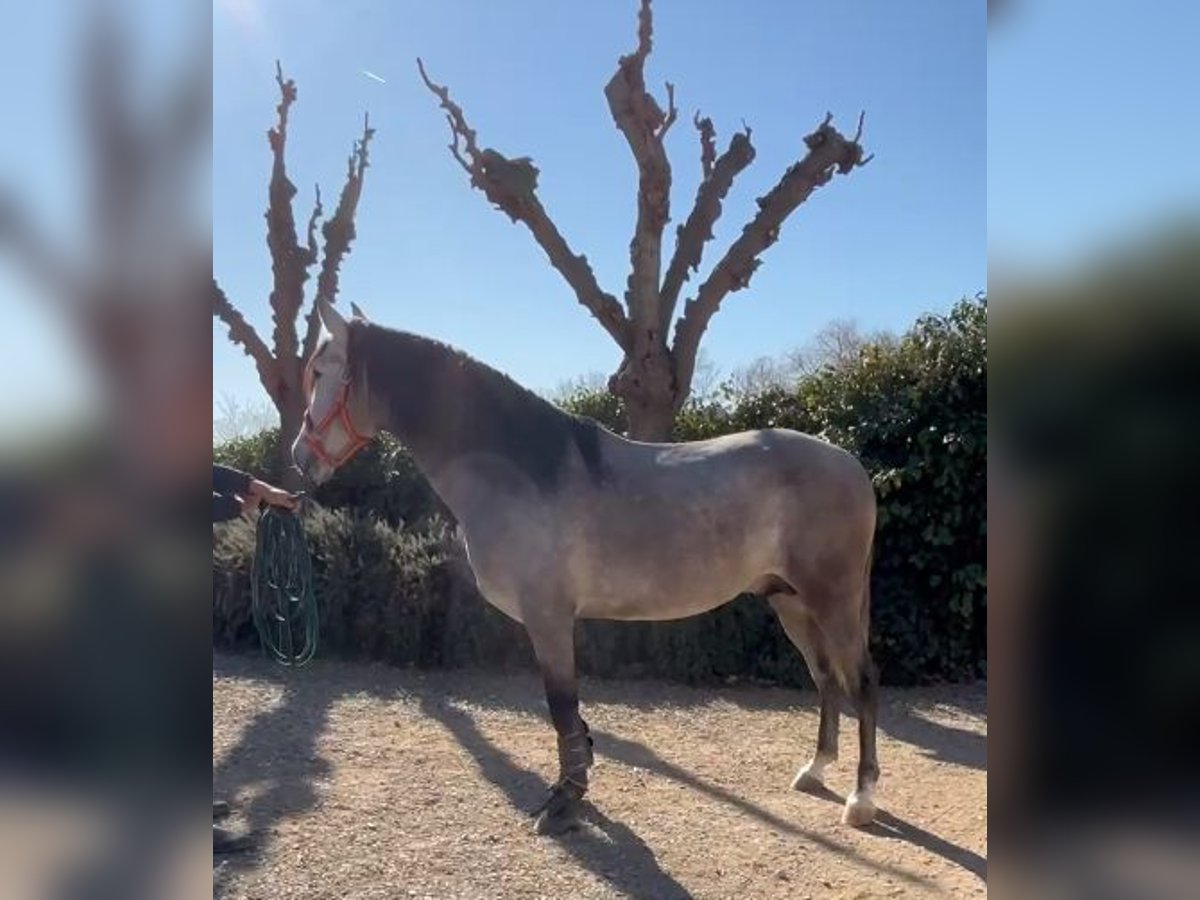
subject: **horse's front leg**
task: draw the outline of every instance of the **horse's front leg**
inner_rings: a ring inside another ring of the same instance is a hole
[[[582,799],[588,788],[588,770],[593,763],[592,741],[587,724],[580,715],[575,659],[574,620],[568,617],[566,621],[526,623],[543,677],[550,714],[557,736],[559,764],[559,778],[552,787],[550,797],[539,810],[536,825],[537,833],[548,834],[560,833],[578,824],[582,807]]]

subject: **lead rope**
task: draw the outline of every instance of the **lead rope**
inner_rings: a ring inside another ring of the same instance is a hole
[[[252,572],[252,617],[264,648],[281,665],[299,667],[309,662],[316,653],[319,631],[319,614],[313,589],[311,557],[302,522],[297,514],[269,506],[262,513],[257,524],[256,549]]]

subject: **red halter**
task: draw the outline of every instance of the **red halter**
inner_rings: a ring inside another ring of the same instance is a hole
[[[348,406],[350,387],[349,381],[345,380],[335,403],[323,419],[314,425],[310,412],[306,409],[305,416],[307,427],[304,433],[304,442],[321,461],[332,469],[337,469],[351,458],[363,447],[369,443],[371,439],[361,434],[355,427],[350,416]],[[323,435],[335,421],[339,421],[350,440],[348,447],[337,457],[331,456],[325,448],[322,441]]]

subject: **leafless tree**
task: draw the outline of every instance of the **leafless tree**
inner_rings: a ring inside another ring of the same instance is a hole
[[[696,360],[693,368],[692,382],[689,396],[698,399],[708,398],[712,396],[718,386],[720,378],[720,369],[702,346],[697,354]]]
[[[591,372],[560,381],[554,389],[547,393],[547,397],[556,402],[581,394],[607,391],[609,377],[598,371]],[[692,398],[708,398],[716,391],[720,378],[720,370],[711,359],[705,349],[701,348],[698,354],[693,376],[691,394]]]
[[[749,397],[760,393],[771,388],[785,387],[797,380],[800,374],[794,363],[792,355],[788,354],[781,357],[761,356],[747,364],[740,366],[733,371],[726,383],[730,391],[737,397]]]
[[[368,162],[368,147],[375,132],[364,115],[363,131],[348,157],[346,178],[334,215],[322,224],[323,254],[318,254],[317,225],[324,213],[318,185],[315,190],[314,206],[308,219],[304,244],[300,244],[292,204],[297,189],[287,175],[285,156],[290,110],[298,95],[294,80],[285,78],[278,62],[275,75],[280,92],[276,123],[267,134],[273,161],[268,194],[267,241],[272,261],[273,287],[269,299],[274,325],[270,347],[227,297],[214,277],[212,284],[212,313],[228,327],[230,340],[253,359],[262,384],[279,414],[284,483],[293,487],[298,474],[290,466],[289,448],[299,432],[306,403],[302,389],[303,369],[319,338],[320,324],[316,311],[319,300],[337,301],[340,266],[356,235],[355,218]],[[302,341],[296,328],[305,302],[305,283],[321,255],[315,294],[307,313]]]
[[[460,106],[451,99],[448,88],[431,81],[421,60],[417,60],[422,79],[439,100],[451,128],[450,152],[478,189],[513,221],[523,223],[571,288],[579,302],[597,319],[621,349],[624,359],[608,383],[609,390],[626,401],[633,437],[651,440],[667,438],[675,416],[692,391],[699,345],[709,322],[728,294],[747,287],[764,251],[777,240],[783,221],[836,173],[846,174],[869,161],[860,144],[863,118],[851,140],[832,126],[831,113],[805,140],[807,154],[788,169],[773,188],[757,200],[758,211],[684,306],[670,336],[679,297],[692,272],[698,271],[704,246],[710,241],[724,201],[736,177],[755,159],[749,126],[733,135],[725,151],[718,155],[714,122],[696,112],[692,121],[698,133],[703,176],[690,215],[676,231],[675,248],[663,274],[663,233],[669,218],[671,171],[663,140],[678,118],[673,84],[666,84],[667,106],[665,111],[645,87],[644,68],[652,46],[651,0],[641,0],[636,50],[622,57],[605,89],[610,113],[633,154],[639,173],[637,222],[630,246],[631,269],[623,304],[601,288],[585,256],[575,254],[537,197],[538,170],[528,157],[510,158],[491,148],[481,147]]]
[[[864,348],[872,344],[887,344],[895,341],[895,335],[883,330],[867,332],[860,327],[856,320],[841,318],[832,321],[825,326],[805,345],[792,351],[786,355],[787,366],[796,377],[813,373],[829,366],[839,368],[856,363]]]
[[[894,342],[895,337],[886,331],[864,332],[855,320],[842,318],[833,320],[816,333],[808,343],[776,357],[762,356],[748,364],[735,369],[726,383],[736,396],[749,396],[770,388],[791,388],[802,378],[828,367],[840,368],[854,364],[869,344]]]
[[[559,402],[578,395],[595,393],[606,389],[607,377],[602,372],[592,371],[584,374],[561,380],[546,396],[555,402]]]
[[[215,444],[254,434],[278,425],[278,413],[273,404],[263,401],[255,403],[241,401],[232,394],[224,392],[218,402],[218,412],[213,421],[213,440]]]

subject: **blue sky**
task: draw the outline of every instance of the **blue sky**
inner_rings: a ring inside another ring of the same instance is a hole
[[[316,180],[330,208],[340,186],[348,150],[366,109],[378,130],[357,223],[358,239],[343,268],[341,301],[355,300],[377,321],[448,340],[538,390],[587,372],[613,370],[620,356],[609,338],[578,303],[523,227],[513,225],[473,190],[446,150],[447,124],[415,72],[417,55],[463,106],[483,145],[534,158],[541,171],[539,196],[576,252],[587,253],[605,290],[622,296],[635,208],[636,167],[607,110],[602,91],[620,55],[635,46],[635,0],[603,3],[370,2],[219,0],[214,7],[214,271],[228,293],[264,335],[269,331],[270,270],[263,221],[270,159],[265,137],[278,98],[272,70],[277,57],[300,87],[290,132],[289,171],[298,188],[297,218],[306,218]],[[704,347],[722,369],[800,345],[830,319],[851,317],[867,328],[901,329],[923,311],[940,310],[986,286],[986,27],[983,3],[837,4],[660,0],[655,5],[655,44],[646,75],[661,98],[663,80],[673,80],[682,117],[667,139],[675,175],[666,251],[673,247],[673,227],[686,217],[700,175],[698,144],[689,120],[697,107],[715,120],[721,147],[743,119],[753,128],[758,157],[736,185],[701,269],[703,276],[751,215],[754,203],[803,152],[802,138],[831,110],[842,129],[852,131],[860,109],[867,112],[865,144],[877,159],[846,178],[838,177],[796,212],[746,292],[731,296],[710,327]],[[214,393],[262,402],[253,367],[214,325]]]
[[[846,128],[865,107],[873,164],[826,187],[790,221],[748,291],[730,298],[706,337],[707,352],[724,368],[801,343],[831,317],[854,316],[866,327],[902,328],[920,311],[942,308],[985,285],[987,238],[992,259],[1060,265],[1108,240],[1120,240],[1167,213],[1200,209],[1200,119],[1191,113],[1200,60],[1192,45],[1200,27],[1200,6],[1180,0],[1155,3],[1014,0],[985,40],[984,3],[931,0],[909,3],[822,4],[760,0],[751,6],[713,0],[659,0],[651,81],[674,80],[684,117],[698,107],[715,118],[723,141],[744,117],[754,128],[759,157],[735,189],[706,266],[740,228],[753,202],[801,150],[800,139],[829,108]],[[619,54],[632,48],[635,2],[550,3],[216,0],[210,12],[214,39],[214,267],[231,294],[259,327],[268,331],[269,265],[262,222],[269,158],[265,140],[276,100],[272,61],[281,57],[302,90],[294,115],[291,166],[306,203],[314,179],[333,197],[364,108],[380,129],[359,220],[360,238],[344,269],[345,294],[384,322],[445,337],[540,389],[589,371],[609,371],[618,360],[610,341],[575,302],[528,236],[473,193],[445,151],[445,124],[414,73],[417,53],[453,88],[485,142],[512,155],[531,154],[542,168],[542,197],[577,251],[588,253],[608,291],[622,292],[633,213],[634,164],[609,118],[601,92]],[[78,212],[79,162],[70,93],[74,4],[14,4],[0,46],[12,76],[0,79],[7,140],[0,141],[0,188],[14,190],[52,226],[68,231]],[[10,340],[0,361],[0,377],[22,377],[32,390],[0,393],[0,423],[67,416],[85,404],[90,374],[51,308],[0,260],[0,299]],[[151,54],[160,70],[179,60],[179,38],[199,33],[175,5],[142,0],[140,56]],[[250,366],[213,327],[215,389],[254,403],[266,401]],[[670,135],[676,222],[686,214],[698,175],[695,139],[685,120]],[[360,74],[364,67],[388,79],[382,86]]]
[[[1011,0],[1009,14],[993,24],[988,44],[988,249],[993,263],[1052,270],[1082,262],[1105,246],[1130,240],[1163,221],[1200,210],[1200,116],[1196,115],[1200,67],[1195,38],[1200,32],[1200,5],[1188,0],[1160,0],[1154,3],[1114,2],[1110,0]]]

